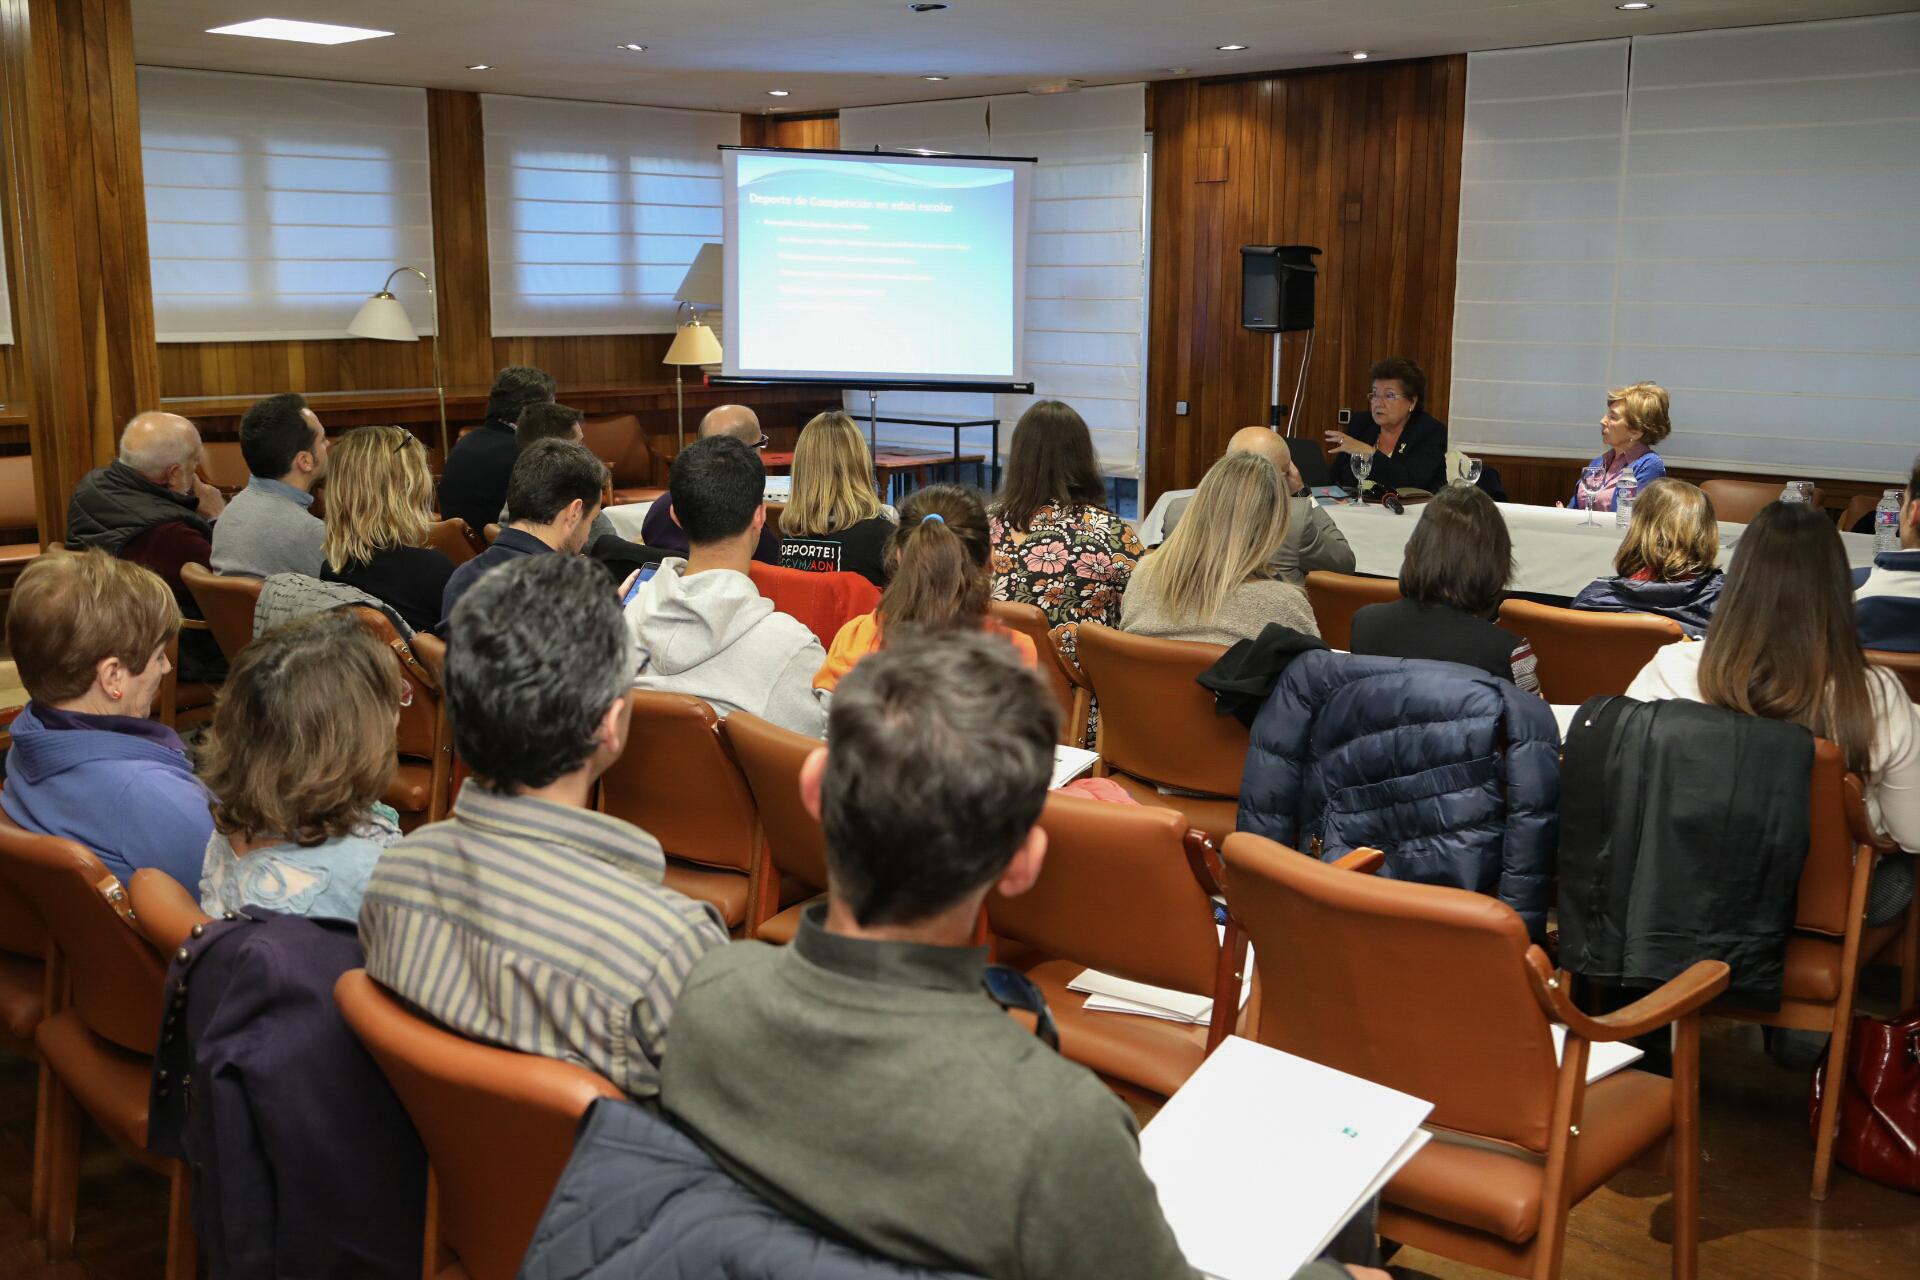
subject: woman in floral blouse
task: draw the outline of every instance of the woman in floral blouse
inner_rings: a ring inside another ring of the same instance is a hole
[[[1106,486],[1098,468],[1088,428],[1076,410],[1054,399],[1035,402],[1021,417],[1013,433],[1002,490],[989,522],[994,597],[1036,605],[1047,615],[1060,650],[1073,658],[1077,625],[1089,619],[1117,629],[1120,624],[1124,591],[1144,548],[1130,525],[1105,508]]]

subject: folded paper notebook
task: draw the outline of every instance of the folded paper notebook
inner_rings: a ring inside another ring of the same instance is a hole
[[[1141,1158],[1180,1246],[1193,1266],[1216,1280],[1263,1280],[1286,1276],[1319,1256],[1339,1231],[1431,1137],[1420,1127],[1433,1108],[1424,1101],[1242,1038],[1230,1036],[1141,1131]]]

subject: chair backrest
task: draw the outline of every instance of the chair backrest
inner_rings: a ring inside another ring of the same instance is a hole
[[[419,1132],[437,1188],[437,1243],[449,1248],[473,1280],[512,1280],[572,1150],[578,1122],[595,1099],[622,1096],[613,1083],[578,1065],[479,1044],[418,1018],[357,968],[342,975],[334,988],[338,1010],[378,1064]]]
[[[723,720],[720,732],[749,785],[767,843],[767,852],[775,869],[817,889],[827,886],[825,843],[820,823],[803,807],[798,782],[802,762],[824,743],[788,730],[745,712],[736,711]]]
[[[1050,622],[1038,607],[1028,603],[995,600],[990,603],[990,613],[993,619],[1009,629],[1025,635],[1034,643],[1038,657],[1038,670],[1059,703],[1063,716],[1061,741],[1077,746],[1082,736],[1081,727],[1075,725],[1075,700],[1074,687],[1064,667],[1064,662],[1052,640]]]
[[[190,562],[181,567],[181,578],[198,605],[217,644],[229,662],[234,661],[253,638],[255,610],[263,588],[263,580],[248,576],[217,574],[202,565]]]
[[[654,483],[651,455],[636,415],[625,414],[608,417],[586,419],[581,423],[584,445],[608,467],[615,487],[649,486]]]
[[[1073,961],[1112,975],[1178,991],[1212,995],[1220,947],[1210,899],[1190,867],[1184,849],[1188,821],[1178,811],[1152,806],[1115,804],[1057,792],[1049,795],[1039,823],[1049,838],[1040,878],[1028,892],[1011,898],[991,893],[986,905],[990,930],[997,936],[1027,944],[1053,957]]]
[[[747,780],[720,738],[718,717],[706,701],[676,692],[633,691],[631,726],[623,753],[601,776],[598,809],[642,828],[659,840],[668,855],[704,865],[750,873],[761,838],[757,812]]]
[[[1567,609],[1521,600],[1509,600],[1500,605],[1500,625],[1530,641],[1535,658],[1542,696],[1552,703],[1577,705],[1594,696],[1623,693],[1658,649],[1682,639],[1685,633],[1676,621],[1658,615],[1635,613],[1616,614]]]
[[[23,454],[0,457],[0,529],[37,530],[37,518],[34,496],[34,470],[31,456]]]
[[[210,441],[203,444],[203,460],[199,469],[201,473],[211,485],[229,495],[247,486],[252,478],[238,441]]]
[[[0,952],[35,959],[43,959],[47,953],[48,937],[45,928],[31,906],[11,886],[0,872]]]
[[[450,770],[452,742],[443,686],[445,647],[440,638],[420,632],[409,641],[401,639],[388,616],[381,610],[362,605],[353,607],[356,614],[394,654],[400,664],[402,677],[413,686],[411,704],[401,709],[396,732],[396,752],[399,757],[427,760],[439,767],[443,761]]]
[[[816,635],[824,646],[830,647],[840,628],[853,618],[872,611],[880,600],[880,591],[864,576],[849,572],[820,573],[753,562],[749,574],[760,594],[773,602],[777,610],[798,619]]]
[[[1328,571],[1314,571],[1307,574],[1305,589],[1323,640],[1332,649],[1351,650],[1351,620],[1359,609],[1374,603],[1387,603],[1401,598],[1397,579],[1374,578]]]
[[[1842,510],[1838,518],[1838,527],[1840,532],[1851,532],[1860,521],[1874,513],[1882,495],[1878,493],[1869,492],[1855,495]]]
[[[443,553],[457,566],[475,558],[484,547],[462,517],[453,517],[431,523],[428,527],[428,546]]]
[[[89,1029],[110,1042],[137,1053],[153,1054],[161,1022],[166,965],[122,915],[128,908],[124,887],[90,850],[70,840],[28,832],[0,812],[0,874],[33,910],[63,963],[70,983],[71,1004]]]
[[[1740,524],[1747,524],[1767,505],[1780,498],[1786,482],[1782,480],[1754,480],[1727,478],[1716,478],[1703,481],[1701,486],[1718,521]],[[1817,485],[1813,492],[1813,505],[1817,508],[1823,505],[1824,493]]]
[[[1261,974],[1258,1038],[1270,1046],[1433,1102],[1432,1124],[1545,1153],[1549,1142],[1557,1069],[1547,1022],[1527,977],[1528,933],[1517,913],[1496,899],[1464,890],[1391,880],[1333,867],[1251,833],[1234,833],[1224,843],[1229,909],[1246,930]]]
[[[1799,882],[1794,926],[1799,930],[1841,938],[1859,919],[1850,912],[1852,881],[1862,846],[1873,842],[1876,836],[1866,810],[1860,778],[1848,772],[1837,744],[1817,737],[1809,794],[1809,846]]]
[[[1864,655],[1870,664],[1886,668],[1902,682],[1911,700],[1920,704],[1920,652],[1911,653],[1880,650],[1865,650]]]
[[[195,927],[210,922],[213,918],[203,911],[198,901],[177,880],[155,868],[142,868],[135,872],[127,888],[135,929],[164,957],[169,956],[190,937]]]
[[[1213,695],[1196,683],[1196,678],[1225,654],[1224,646],[1130,635],[1095,623],[1083,623],[1078,630],[1077,655],[1101,707],[1096,748],[1108,768],[1148,782],[1213,796],[1238,796],[1248,746],[1249,730],[1234,717],[1216,715]]]

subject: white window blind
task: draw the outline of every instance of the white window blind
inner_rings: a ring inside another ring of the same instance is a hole
[[[1774,473],[1877,477],[1905,473],[1913,458],[1920,401],[1920,15],[1906,14],[1471,55],[1469,65],[1451,433],[1463,446],[1582,459],[1598,452],[1604,389],[1646,378],[1672,394],[1674,434],[1660,449],[1670,462]]]
[[[1139,476],[1143,378],[1141,356],[1145,262],[1144,86],[1135,84],[1051,96],[1007,95],[945,102],[844,110],[840,116],[841,145],[848,149],[921,147],[958,153],[1037,157],[1026,286],[1026,379],[1035,383],[1035,396],[887,392],[881,398],[881,413],[988,414],[1002,418],[1002,455],[1010,443],[1012,424],[1035,398],[1060,399],[1074,406],[1088,423],[1103,470],[1115,476]],[[951,432],[883,426],[881,441],[934,450],[951,447]],[[975,431],[963,439],[963,451],[985,450],[985,433]],[[848,411],[864,417],[867,397],[858,392],[848,396]]]
[[[164,342],[219,341],[342,337],[360,303],[379,289],[394,266],[409,265],[433,273],[425,90],[272,77],[141,67],[137,72],[157,338]],[[436,322],[423,285],[408,275],[393,284],[417,330],[429,334]]]
[[[498,336],[671,332],[677,306],[673,298],[701,245],[722,237],[721,188],[718,145],[739,143],[738,115],[488,95],[483,97],[492,300],[492,333]]]

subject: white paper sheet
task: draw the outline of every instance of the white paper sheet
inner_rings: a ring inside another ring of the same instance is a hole
[[[1084,1006],[1089,1011],[1126,1013],[1203,1026],[1211,1022],[1213,1001],[1210,997],[1151,986],[1087,968],[1068,983],[1068,990],[1086,995]],[[1243,1009],[1250,994],[1254,965],[1253,949],[1249,943],[1243,971],[1244,976],[1238,1005]],[[1215,927],[1224,945],[1224,926]]]
[[[1592,1042],[1590,1046],[1586,1082],[1590,1085],[1628,1066],[1644,1057],[1644,1051],[1628,1043],[1620,1042]],[[1567,1028],[1559,1024],[1549,1024],[1557,1063],[1563,1059]]]
[[[1095,752],[1063,745],[1055,745],[1054,766],[1049,789],[1059,789],[1076,778],[1089,772],[1100,757]]]

